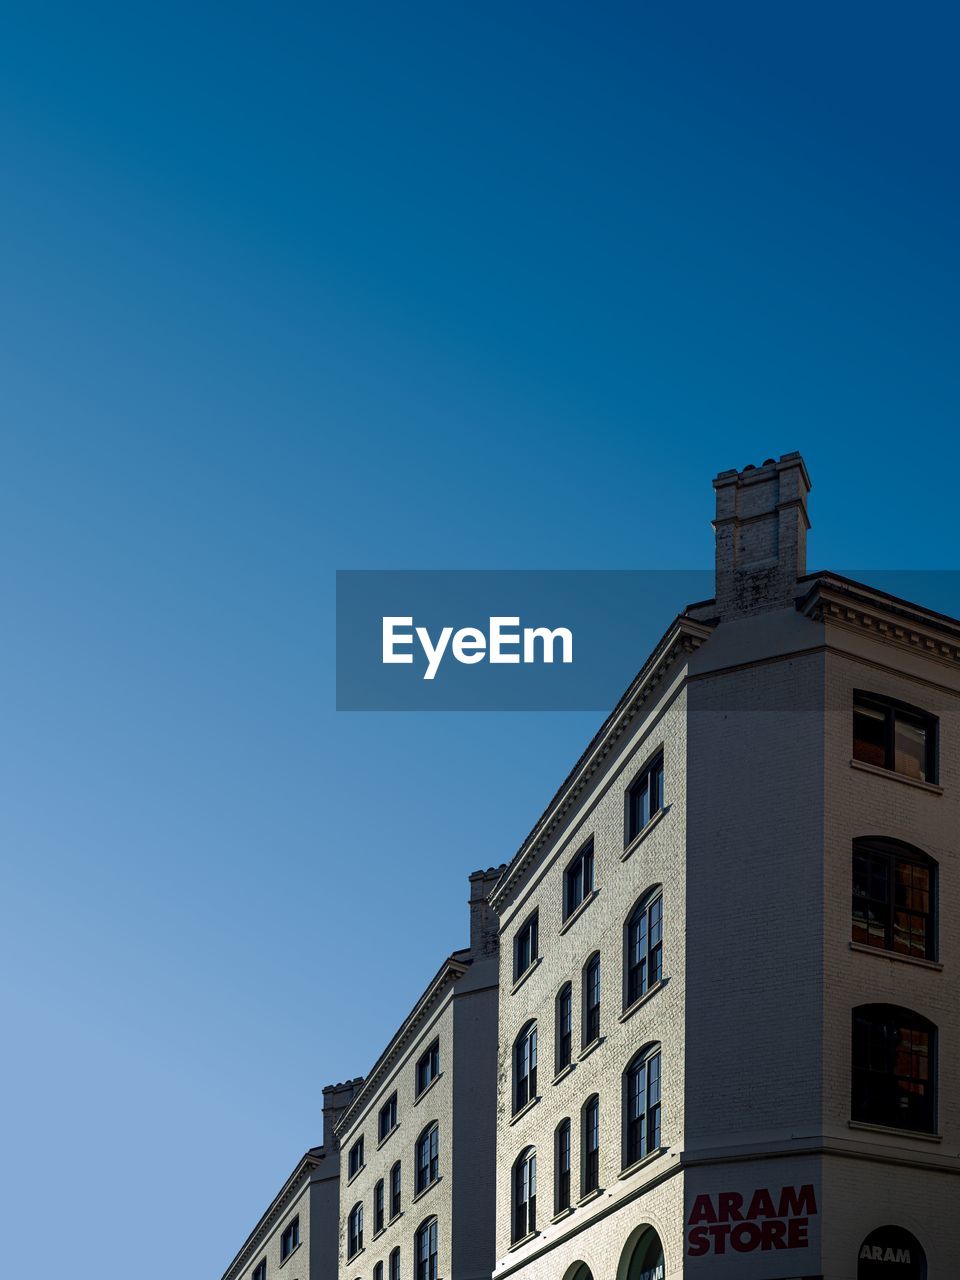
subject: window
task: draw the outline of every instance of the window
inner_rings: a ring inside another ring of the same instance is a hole
[[[527,921],[515,937],[514,948],[514,980],[519,979],[530,967],[537,958],[538,954],[538,916],[535,912]]]
[[[555,1212],[559,1213],[570,1208],[571,1142],[571,1122],[568,1118],[561,1121],[555,1132],[555,1163],[556,1167],[555,1186]]]
[[[426,1089],[439,1074],[440,1070],[440,1060],[439,1041],[435,1041],[419,1059],[416,1068],[416,1090],[417,1096],[423,1093]]]
[[[439,1131],[437,1123],[433,1123],[421,1134],[416,1146],[416,1164],[415,1175],[416,1193],[420,1193],[437,1180],[439,1173]]]
[[[391,1253],[389,1259],[389,1280],[400,1280],[400,1250],[398,1246]]]
[[[438,1272],[437,1219],[434,1217],[424,1222],[417,1230],[415,1241],[415,1258],[416,1280],[437,1280]]]
[[[662,975],[662,932],[663,918],[662,895],[658,892],[653,895],[649,894],[637,904],[627,923],[625,933],[625,1007],[628,1008],[660,980]]]
[[[556,1059],[555,1068],[557,1073],[570,1065],[572,1058],[572,987],[568,982],[556,996]]]
[[[647,825],[652,818],[663,808],[664,798],[664,770],[662,752],[654,758],[630,786],[626,796],[626,843],[630,843]]]
[[[393,1130],[397,1125],[397,1094],[393,1093],[380,1110],[378,1120],[378,1137],[380,1141],[384,1140]]]
[[[874,695],[858,691],[854,693],[853,712],[853,759],[923,781],[936,783],[936,756],[937,722],[936,718],[916,708]]]
[[[401,1210],[401,1166],[399,1161],[392,1166],[390,1174],[390,1216],[391,1220],[398,1216]]]
[[[853,847],[853,869],[852,938],[854,942],[932,961],[936,955],[934,904],[936,864],[922,853],[898,842],[878,838],[855,841]]]
[[[536,1096],[537,1054],[537,1030],[535,1021],[524,1026],[514,1046],[514,1073],[513,1108],[514,1114]]]
[[[360,1170],[364,1165],[364,1141],[362,1135],[352,1146],[349,1151],[348,1158],[348,1177],[353,1178]]]
[[[373,1280],[383,1280],[383,1262],[377,1262],[374,1267],[373,1272]]]
[[[599,1096],[593,1095],[584,1104],[581,1115],[582,1123],[581,1146],[582,1154],[581,1196],[584,1196],[598,1189],[599,1185]]]
[[[583,968],[583,1004],[582,1047],[586,1047],[598,1039],[600,1034],[600,953],[595,953]]]
[[[374,1220],[373,1227],[375,1235],[379,1233],[384,1229],[385,1221],[385,1207],[384,1182],[381,1178],[375,1185],[373,1198],[374,1210]]]
[[[854,1008],[852,1034],[852,1095],[851,1116],[853,1120],[921,1132],[935,1132],[935,1072],[936,1028],[924,1018],[910,1010],[888,1005],[867,1005]]]
[[[348,1216],[348,1258],[352,1258],[358,1254],[363,1247],[363,1206],[361,1201],[355,1205]]]
[[[295,1217],[284,1230],[281,1236],[280,1247],[281,1261],[285,1261],[300,1244],[299,1217]]]
[[[659,1149],[661,1138],[661,1061],[659,1045],[636,1056],[624,1074],[624,1168],[628,1167]]]
[[[536,1156],[534,1148],[528,1148],[523,1152],[514,1165],[513,1174],[513,1223],[512,1238],[513,1242],[519,1241],[536,1230]]]
[[[577,855],[566,869],[564,879],[564,895],[563,914],[565,921],[594,890],[594,846],[592,838]]]
[[[265,1257],[257,1265],[253,1270],[252,1275],[252,1280],[266,1280],[267,1266]]]

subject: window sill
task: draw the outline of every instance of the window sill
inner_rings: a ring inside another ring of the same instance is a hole
[[[555,1085],[559,1083],[572,1073],[575,1069],[576,1063],[571,1061],[558,1071],[551,1084]]]
[[[622,1023],[627,1021],[630,1017],[665,986],[668,979],[666,977],[662,977],[619,1015],[618,1021]]]
[[[581,1196],[576,1203],[578,1207],[584,1206],[599,1198],[603,1193],[603,1187],[598,1187]]]
[[[574,1211],[573,1206],[568,1206],[565,1208],[560,1210],[551,1217],[550,1222],[553,1224],[559,1223],[571,1215]]]
[[[867,1122],[848,1120],[848,1127],[852,1129],[914,1140],[920,1140],[933,1143],[941,1143],[943,1139],[942,1134],[938,1134],[875,1124]]]
[[[880,777],[884,777],[935,795],[943,795],[943,787],[939,785],[913,778],[890,769],[880,767],[854,759],[850,759],[850,768]]]
[[[527,980],[530,976],[539,966],[542,958],[538,956],[527,968],[524,972],[517,977],[509,991],[512,996]]]
[[[531,1110],[541,1099],[541,1095],[533,1095],[522,1107],[512,1114],[508,1124],[512,1125],[515,1124]]]
[[[512,1243],[508,1251],[512,1252],[521,1248],[540,1235],[540,1231],[533,1230]]]
[[[361,1247],[361,1248],[351,1255],[347,1256],[347,1262],[352,1264],[355,1260],[362,1256],[365,1251],[365,1247]]]
[[[577,1055],[577,1062],[581,1062],[596,1050],[603,1043],[605,1038],[602,1036],[598,1036],[584,1047]]]
[[[402,1218],[403,1214],[402,1210],[398,1211],[398,1212],[388,1219],[387,1223],[387,1227],[391,1226],[401,1218]]]
[[[625,1168],[618,1174],[619,1179],[624,1180],[632,1176],[637,1172],[653,1162],[666,1152],[668,1148],[663,1145]]]
[[[379,1139],[376,1150],[380,1150],[384,1146],[397,1131],[400,1126],[399,1121],[383,1138]]]
[[[414,1106],[418,1105],[424,1099],[443,1076],[443,1071],[437,1073],[419,1094],[414,1098]]]
[[[628,843],[620,856],[621,861],[626,861],[643,842],[649,834],[658,824],[669,810],[669,806],[664,806],[651,817],[646,824]]]
[[[374,1231],[371,1238],[372,1241],[375,1241],[380,1238],[384,1234],[386,1229],[385,1225],[384,1225]]]
[[[870,954],[889,961],[904,963],[942,973],[943,963],[934,961],[864,944],[853,941],[848,941],[849,950],[863,954]]]
[[[349,1186],[355,1181],[366,1168],[366,1164],[362,1163],[354,1173],[348,1176],[346,1185]]]
[[[416,1203],[427,1195],[441,1180],[441,1176],[439,1175],[414,1195],[412,1199],[411,1203]]]
[[[598,896],[599,890],[595,888],[591,891],[565,919],[561,925],[558,931],[560,935],[564,934],[584,913],[589,906]]]
[[[298,1242],[298,1243],[285,1258],[280,1261],[278,1269],[284,1267],[296,1254],[301,1247],[302,1242]]]

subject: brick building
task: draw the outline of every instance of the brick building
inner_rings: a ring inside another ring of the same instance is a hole
[[[954,846],[960,822],[960,623],[830,573],[805,572],[808,475],[798,454],[716,477],[716,598],[687,608],[674,622],[507,867],[490,900],[501,924],[495,1280],[669,1280],[678,1277],[754,1280],[951,1277],[960,1274],[960,953],[960,879]]]
[[[499,975],[497,921],[487,902],[503,866],[470,876],[470,946],[449,956],[396,1032],[341,1117],[336,1130],[341,1149],[339,1276],[360,1280],[489,1280],[493,1265],[496,1062]]]
[[[323,1145],[310,1148],[302,1157],[224,1273],[221,1280],[274,1280],[282,1274],[283,1280],[328,1280],[336,1274],[339,1203],[340,1160],[335,1131],[336,1123],[363,1081],[356,1079],[323,1088]]]

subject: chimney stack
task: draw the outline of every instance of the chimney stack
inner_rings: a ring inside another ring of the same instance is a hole
[[[489,905],[489,897],[505,869],[505,863],[498,867],[476,871],[469,876],[470,890],[470,950],[476,957],[494,954],[498,949],[499,920],[496,914]]]
[[[335,1129],[340,1118],[351,1102],[363,1083],[363,1077],[358,1077],[348,1081],[323,1087],[323,1135],[322,1146],[325,1151],[334,1152],[338,1149],[338,1142],[335,1135]]]
[[[713,482],[716,493],[716,517],[713,523],[716,536],[716,604],[722,621],[787,607],[795,601],[797,580],[806,573],[806,533],[810,526],[806,507],[811,483],[800,453],[792,452],[758,466],[721,472]]]

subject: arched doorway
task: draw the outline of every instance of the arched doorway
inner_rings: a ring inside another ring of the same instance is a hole
[[[628,1241],[625,1256],[630,1251],[625,1271],[621,1262],[620,1274],[623,1280],[664,1280],[665,1270],[663,1250],[658,1233],[650,1226],[642,1228],[632,1244]]]
[[[927,1280],[927,1265],[924,1251],[918,1240],[906,1229],[893,1225],[887,1225],[872,1231],[861,1244],[858,1254],[857,1280]]]

